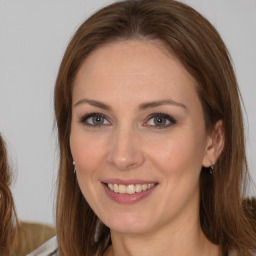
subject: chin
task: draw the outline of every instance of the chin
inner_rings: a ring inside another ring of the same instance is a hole
[[[152,225],[152,221],[147,221],[145,217],[143,216],[141,217],[131,216],[132,215],[124,217],[119,216],[121,217],[116,216],[114,219],[107,219],[105,223],[105,225],[109,227],[111,231],[114,231],[119,233],[134,234],[146,233],[147,232],[153,228]]]
[[[147,233],[149,231],[149,227],[147,227],[139,225],[133,225],[135,226],[127,225],[114,225],[109,227],[111,231],[113,231],[124,234],[138,234]]]

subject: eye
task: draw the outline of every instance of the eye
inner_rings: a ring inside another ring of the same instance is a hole
[[[166,114],[160,113],[154,113],[149,116],[145,124],[143,125],[150,126],[151,126],[155,128],[165,128],[171,126],[171,125],[176,123],[176,120],[172,117]]]
[[[82,123],[85,125],[89,126],[98,127],[104,125],[110,125],[110,123],[104,115],[99,113],[90,113],[92,114],[87,114],[82,117],[80,121]]]

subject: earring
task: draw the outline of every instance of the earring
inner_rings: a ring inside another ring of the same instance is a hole
[[[76,172],[75,161],[73,161],[74,169],[74,175]]]
[[[215,163],[212,161],[210,161],[211,165],[209,169],[209,173],[212,175],[214,175],[214,173]]]

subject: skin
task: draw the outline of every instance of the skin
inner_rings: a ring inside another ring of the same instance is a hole
[[[135,40],[127,40],[108,43],[94,50],[85,60],[78,71],[74,85],[72,99],[73,104],[70,140],[70,145],[73,158],[75,162],[77,178],[82,193],[96,214],[111,230],[112,246],[106,251],[105,255],[173,255],[219,255],[219,248],[208,241],[205,237],[200,227],[199,216],[199,177],[202,166],[208,167],[217,159],[223,145],[220,121],[210,133],[206,131],[201,103],[195,89],[196,82],[176,57],[169,52],[158,41],[150,42]],[[126,180],[133,179],[153,181],[158,184],[147,197],[140,201],[132,204],[121,204],[113,201],[106,193],[102,182],[108,179],[117,179]],[[171,121],[163,118],[160,129],[151,117],[152,113],[163,113],[172,117]],[[95,125],[92,118],[84,118],[84,115],[97,112],[105,116],[101,119],[102,125]],[[145,103],[164,101],[156,106],[152,105],[145,107]],[[92,100],[106,105],[95,104]]]

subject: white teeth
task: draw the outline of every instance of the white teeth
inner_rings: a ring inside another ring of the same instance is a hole
[[[153,187],[154,185],[154,183],[150,183],[152,184],[148,184],[148,189]]]
[[[142,187],[143,192],[144,191],[147,190],[148,186],[147,184],[143,184]]]
[[[135,192],[135,186],[133,185],[128,185],[126,191],[127,189],[127,194],[134,194]]]
[[[109,183],[108,185],[109,189],[113,191],[114,190],[114,186],[113,185]]]
[[[118,193],[119,191],[119,186],[116,184],[114,184],[113,189],[114,192]]]
[[[155,186],[155,183],[145,184],[133,184],[127,185],[119,184],[112,184],[108,183],[108,188],[112,191],[116,193],[125,194],[131,194],[138,193],[142,191],[144,191],[151,188]]]
[[[119,185],[118,188],[118,192],[121,194],[127,193],[127,190],[125,185]]]
[[[135,189],[136,193],[138,193],[142,191],[142,185],[140,184],[136,184]]]

